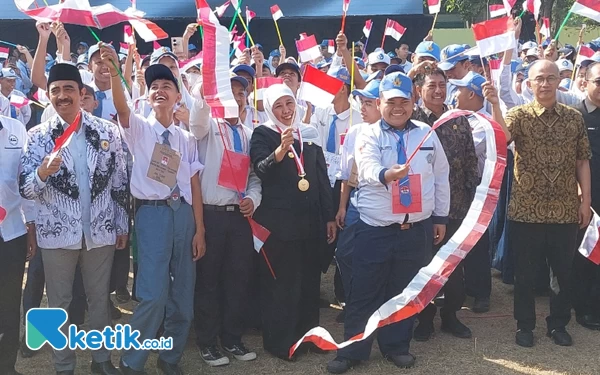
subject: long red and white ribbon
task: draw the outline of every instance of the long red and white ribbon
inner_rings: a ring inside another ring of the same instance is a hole
[[[299,176],[303,177],[306,175],[304,167],[303,148],[303,141],[300,129],[296,129],[297,134],[300,145],[300,158],[292,144],[289,147],[290,152],[292,152],[294,156],[294,160],[296,164],[298,173]],[[280,134],[283,132],[276,124],[276,127]]]
[[[353,337],[349,340],[338,344],[327,330],[321,327],[314,328],[309,331],[294,345],[290,349],[290,358],[302,343],[311,342],[324,350],[337,350],[366,339],[379,328],[408,318],[422,311],[438,293],[448,278],[485,232],[494,213],[497,203],[506,162],[506,141],[504,133],[500,125],[485,116],[467,111],[454,110],[446,113],[432,126],[432,131],[450,120],[461,116],[472,115],[478,118],[484,127],[486,136],[487,156],[481,182],[476,191],[475,197],[461,226],[447,244],[442,247],[430,263],[421,269],[401,294],[397,295],[386,302],[370,316],[363,332]]]

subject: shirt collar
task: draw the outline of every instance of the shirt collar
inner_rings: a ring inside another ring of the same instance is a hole
[[[166,128],[156,120],[155,115],[154,117],[153,115],[148,117],[148,121],[149,121],[152,127],[159,136],[163,136],[162,135],[166,129],[171,135],[175,135],[176,133],[176,127],[173,122]]]
[[[585,106],[589,114],[590,113],[594,112],[596,109],[600,108],[598,107],[590,101],[588,97],[586,95],[585,101],[584,99]]]
[[[62,128],[64,132],[70,125],[69,123],[62,118],[59,114],[55,114],[54,120],[50,122],[50,128],[53,129],[58,129],[60,125]],[[81,114],[82,128],[89,123],[89,118],[85,111],[81,111]]]
[[[420,107],[423,112],[424,112],[428,119],[432,119],[431,118],[432,115],[434,117],[434,121],[438,119],[438,117],[428,108],[423,104]],[[444,112],[448,111],[448,107],[445,103],[443,106]]]
[[[351,112],[352,108],[351,106],[346,110],[338,114],[336,113],[333,105],[331,105],[330,108],[330,114],[331,116],[336,115],[338,119],[343,120],[347,119],[350,115],[350,110]]]
[[[540,116],[549,110],[535,100],[533,100],[531,104],[531,107],[536,115]],[[557,101],[552,108],[550,110],[551,111],[553,110],[556,114],[560,116],[562,113],[561,107],[557,104],[559,103]]]
[[[393,128],[382,118],[380,121],[380,125],[381,129],[385,131],[390,130],[396,130]],[[411,130],[417,128],[417,126],[409,119],[407,122],[405,127],[404,130]]]

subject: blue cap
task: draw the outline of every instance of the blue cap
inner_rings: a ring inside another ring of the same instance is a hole
[[[245,72],[249,74],[250,76],[254,78],[256,76],[256,72],[251,66],[243,64],[242,64],[235,66],[232,70],[233,73],[238,74],[240,73],[238,72]]]
[[[170,48],[166,47],[161,47],[153,52],[150,57],[150,65],[153,65],[158,64],[159,60],[163,57],[167,56],[171,58],[175,61],[177,62],[178,60],[177,56],[172,52]]]
[[[380,70],[373,73],[372,73],[366,78],[366,82],[369,82],[376,79],[376,80],[380,80],[382,79],[384,75],[384,71],[383,71]]]
[[[281,57],[281,54],[279,50],[275,49],[276,50],[271,51],[269,55],[271,57]]]
[[[570,78],[565,78],[560,81],[559,88],[565,89],[567,91],[570,89],[572,82]]]
[[[316,67],[317,69],[321,69],[327,66],[331,65],[331,62],[326,60],[321,60],[320,62],[316,64]]]
[[[366,67],[364,60],[363,60],[359,57],[355,57],[354,59],[360,69],[365,69]]]
[[[468,49],[464,45],[460,44],[453,44],[445,47],[441,52],[441,58],[443,61],[437,66],[441,69],[445,71],[449,70],[455,67],[458,62],[464,61],[469,59],[469,56],[463,53]]]
[[[237,74],[232,73],[230,79],[232,82],[235,81],[240,83],[246,90],[249,85],[249,83],[247,79],[241,76],[235,75]]]
[[[521,62],[518,60],[512,60],[511,63],[511,72],[514,73],[516,72],[518,67],[521,66]]]
[[[14,70],[10,68],[4,68],[0,70],[0,78],[14,79],[18,78],[18,77]]]
[[[194,44],[190,43],[188,45],[188,51],[192,51],[196,50],[196,51],[198,50],[196,46]]]
[[[541,45],[544,49],[549,46],[551,42],[550,38],[547,38]]]
[[[381,81],[379,80],[372,80],[372,81],[368,83],[365,87],[365,88],[359,90],[359,89],[352,91],[352,95],[355,96],[359,96],[364,97],[370,99],[375,99],[379,98],[379,89]]]
[[[345,67],[340,67],[339,69],[335,70],[330,70],[327,74],[340,80],[346,84],[349,85],[351,84],[351,77],[349,72],[348,71]]]
[[[362,72],[361,70],[360,74],[362,78],[363,78],[366,82],[369,77],[369,74],[365,72]]]
[[[323,39],[320,45],[322,47],[328,47],[328,39],[324,39],[324,41]]]
[[[397,72],[405,73],[404,69],[399,65],[397,64],[392,64],[387,67],[384,72],[384,76],[392,73]]]
[[[407,99],[412,98],[412,91],[413,87],[412,80],[408,76],[400,72],[396,72],[384,77],[380,84],[379,90],[381,95],[386,99],[398,98],[398,97]]]
[[[100,50],[100,48],[99,44],[95,44],[90,47],[89,48],[87,52],[87,60],[90,61],[93,55]],[[108,47],[114,50],[114,47],[111,45],[113,44],[103,43],[103,45]]]
[[[489,65],[488,60],[488,59],[484,57],[482,58],[478,55],[472,55],[474,56],[470,56],[469,59],[470,63],[474,65],[481,66],[485,66]],[[483,61],[483,65],[482,65],[482,61]]]
[[[89,45],[85,42],[81,41],[83,42],[79,42],[77,45],[77,47],[82,46],[84,46],[87,50],[89,47]]]
[[[414,53],[417,57],[421,56],[430,57],[436,60],[436,61],[440,61],[440,47],[435,43],[431,41],[422,41],[416,48]]]
[[[398,57],[396,53],[392,51],[391,51],[387,53],[390,58],[393,59],[391,58],[396,58]]]
[[[458,87],[464,87],[474,92],[481,97],[483,97],[483,91],[482,87],[486,80],[483,76],[473,72],[469,72],[462,80],[454,80],[452,79],[448,82]]]

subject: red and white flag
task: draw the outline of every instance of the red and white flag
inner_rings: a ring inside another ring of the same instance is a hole
[[[465,115],[474,116],[480,121],[485,132],[486,151],[486,161],[481,180],[468,212],[459,229],[439,251],[428,265],[422,268],[403,291],[390,299],[373,312],[366,322],[364,329],[348,340],[338,344],[327,330],[321,327],[313,328],[294,344],[288,353],[290,357],[303,342],[312,342],[322,350],[337,350],[367,339],[379,328],[399,322],[420,312],[433,300],[456,268],[484,234],[496,208],[506,162],[506,141],[504,133],[500,125],[479,114],[468,111],[453,110],[446,113],[435,123],[430,132],[451,120]]]
[[[525,0],[523,3],[523,10],[527,11],[533,14],[534,14],[535,20],[538,20],[541,6],[541,0]]]
[[[435,14],[440,12],[441,10],[441,0],[427,0],[429,11],[430,14]]]
[[[253,236],[254,248],[259,254],[261,250],[271,233],[270,231],[261,225],[251,218],[248,218],[251,228]]]
[[[4,59],[8,59],[9,55],[9,48],[1,47],[0,48],[0,58]]]
[[[215,13],[216,13],[218,17],[222,17],[228,8],[231,3],[232,2],[228,1],[227,2],[220,6],[215,9]]]
[[[373,24],[371,19],[370,19],[365,22],[365,26],[363,28],[363,33],[367,39],[369,38],[370,34]]]
[[[153,44],[153,51],[156,51],[162,48],[162,47],[158,42],[154,41]]]
[[[551,37],[550,26],[550,22],[549,18],[545,17],[542,17],[542,21],[540,27],[540,31],[539,29],[540,34],[544,36],[544,38],[548,38]]]
[[[154,23],[145,19],[141,18],[131,19],[130,18],[129,22],[133,27],[138,35],[146,42],[165,39],[169,36],[164,30]]]
[[[120,45],[120,49],[119,53],[127,55],[129,50],[129,45],[126,43],[119,43]]]
[[[571,9],[571,12],[594,20],[597,22],[600,22],[600,1],[596,0],[576,0]]]
[[[307,101],[313,103],[321,103],[325,105],[332,102],[335,96],[343,86],[344,82],[317,69],[311,65],[307,65],[303,76],[298,95],[298,99]]]
[[[350,3],[350,0],[343,0],[343,12],[345,15],[348,11]]]
[[[296,45],[299,55],[299,57],[302,62],[307,62],[319,58],[321,54],[319,47],[317,43],[314,35],[306,36],[297,41],[296,40]]]
[[[399,41],[407,29],[401,25],[397,22],[393,20],[389,19],[387,19],[385,31],[384,35],[386,35],[390,36],[396,40],[397,41]]]
[[[583,45],[579,47],[579,52],[576,61],[576,65],[580,65],[583,61],[592,59],[592,58],[595,53],[592,49],[584,45]]]
[[[127,44],[131,45],[135,43],[135,40],[133,35],[133,31],[130,25],[124,25],[124,42]]]
[[[505,6],[501,4],[494,4],[496,5],[491,5],[489,6],[490,18],[494,18],[502,16],[507,14],[507,12]]]
[[[248,8],[248,6],[246,6],[246,23],[248,24],[250,23],[252,19],[256,17],[256,13]]]
[[[299,34],[300,40],[302,40],[308,38],[308,35],[305,33],[301,33]]]
[[[204,97],[211,109],[211,113],[214,118],[237,118],[239,115],[238,106],[231,89],[229,66],[229,33],[228,29],[221,25],[216,16],[205,0],[196,0],[199,17],[202,23],[204,32],[203,45],[203,58],[202,70]]]
[[[278,84],[282,84],[284,79],[272,77],[261,77],[257,79],[257,100],[262,100],[265,90],[273,85]]]
[[[233,45],[235,56],[238,58],[242,56],[244,52],[247,48],[245,44],[245,31],[242,35],[236,36],[234,38]]]
[[[30,104],[30,100],[25,97],[20,96],[12,94],[10,98],[10,104],[19,109],[24,106]]]
[[[500,78],[502,64],[502,60],[496,59],[489,59],[488,61],[490,69],[490,74],[493,82],[498,82]]]
[[[506,14],[510,15],[513,7],[515,6],[517,0],[503,0],[503,4],[506,10]]]
[[[48,99],[46,91],[38,88],[38,89],[33,95],[33,99],[34,99],[38,102],[44,104],[49,104],[50,102],[49,97]]]
[[[0,225],[5,219],[7,214],[6,209],[4,209],[1,205],[0,208]]]
[[[48,164],[51,164],[52,162],[58,155],[61,149],[67,147],[71,140],[80,120],[81,116],[81,111],[79,111],[74,121],[67,128],[63,133],[63,134],[56,139],[55,144],[49,156]]]
[[[585,257],[597,265],[600,265],[600,217],[596,212],[592,210],[593,216],[591,221],[586,231],[583,239],[579,248],[579,252]]]
[[[508,50],[516,48],[516,42],[514,28],[514,23],[512,19],[508,17],[504,17],[500,18],[494,19],[472,25],[473,30],[478,48],[482,57],[488,56]]]
[[[230,33],[230,43],[233,43],[234,40],[237,35],[238,31],[237,30],[237,25],[234,25],[234,26]]]
[[[328,39],[328,53],[333,54],[335,53],[335,41],[330,39],[329,41]]]
[[[231,0],[231,4],[233,5],[234,9],[239,12],[240,10],[240,5],[238,1],[239,0]]]
[[[274,5],[270,7],[270,8],[274,21],[276,21],[283,17],[284,16],[278,5]]]
[[[197,55],[193,57],[193,58],[178,62],[179,67],[182,72],[186,72],[187,70],[193,66],[200,64],[200,66],[203,62],[203,51],[200,51]]]

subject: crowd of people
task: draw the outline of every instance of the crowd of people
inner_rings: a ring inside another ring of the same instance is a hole
[[[600,206],[600,53],[576,61],[581,45],[558,47],[558,41],[527,41],[495,57],[473,56],[469,45],[438,46],[430,35],[413,49],[402,43],[393,51],[363,51],[361,42],[350,45],[343,31],[337,35],[333,55],[324,41],[320,59],[299,63],[282,45],[266,54],[260,44],[246,50],[231,63],[229,83],[239,111],[231,118],[217,117],[205,100],[201,61],[181,69],[179,62],[194,58],[199,50],[189,42],[198,25],[188,25],[182,39],[188,52],[159,48],[142,57],[132,43],[126,56],[107,43],[73,45],[63,24],[38,23],[39,42],[35,52],[19,45],[2,65],[0,84],[0,375],[14,375],[17,355],[28,358],[36,354],[21,340],[23,314],[40,305],[45,288],[49,307],[68,310],[70,323],[101,331],[121,316],[115,303],[138,301],[129,323],[142,340],[172,336],[173,349],[160,351],[156,366],[164,375],[183,374],[180,363],[190,330],[194,329],[200,357],[211,367],[258,358],[242,341],[248,328],[261,329],[265,354],[295,362],[303,353],[323,350],[306,342],[290,357],[290,348],[309,330],[319,325],[321,277],[328,269],[335,274],[335,298],[344,307],[337,321],[343,324],[346,341],[363,332],[370,316],[386,301],[402,292],[416,275],[461,227],[474,200],[486,163],[486,135],[477,112],[498,123],[507,139],[508,157],[499,202],[489,228],[442,287],[441,330],[463,340],[473,334],[456,316],[467,296],[474,297],[472,312],[488,313],[492,288],[491,264],[500,269],[506,282],[513,283],[517,346],[533,347],[536,322],[535,295],[546,291],[550,297],[550,313],[546,320],[547,335],[559,346],[573,345],[566,328],[574,307],[577,324],[600,331],[600,268],[576,251],[593,214]],[[409,343],[432,339],[437,308],[433,301],[416,315],[379,329],[376,335],[382,355],[401,369],[416,364]],[[92,374],[144,374],[149,351],[123,350],[117,369],[108,349],[92,350]],[[308,64],[343,82],[331,103],[300,101],[298,91]],[[342,348],[326,369],[339,375],[369,359],[373,337]],[[76,366],[75,350],[52,350],[56,374],[73,374]],[[259,255],[254,249],[253,222],[271,231]],[[431,126],[452,108],[473,113],[449,120],[430,134]],[[281,78],[256,99],[255,85],[263,76]],[[58,49],[55,55],[47,53],[48,41],[54,35]],[[136,276],[130,294],[128,283],[130,267]],[[600,41],[591,41],[587,47],[600,52]],[[29,104],[19,105],[15,97],[30,98]],[[521,20],[516,18],[515,33],[519,39]],[[500,70],[490,69],[491,62],[500,60]],[[26,261],[28,278],[22,287]]]

